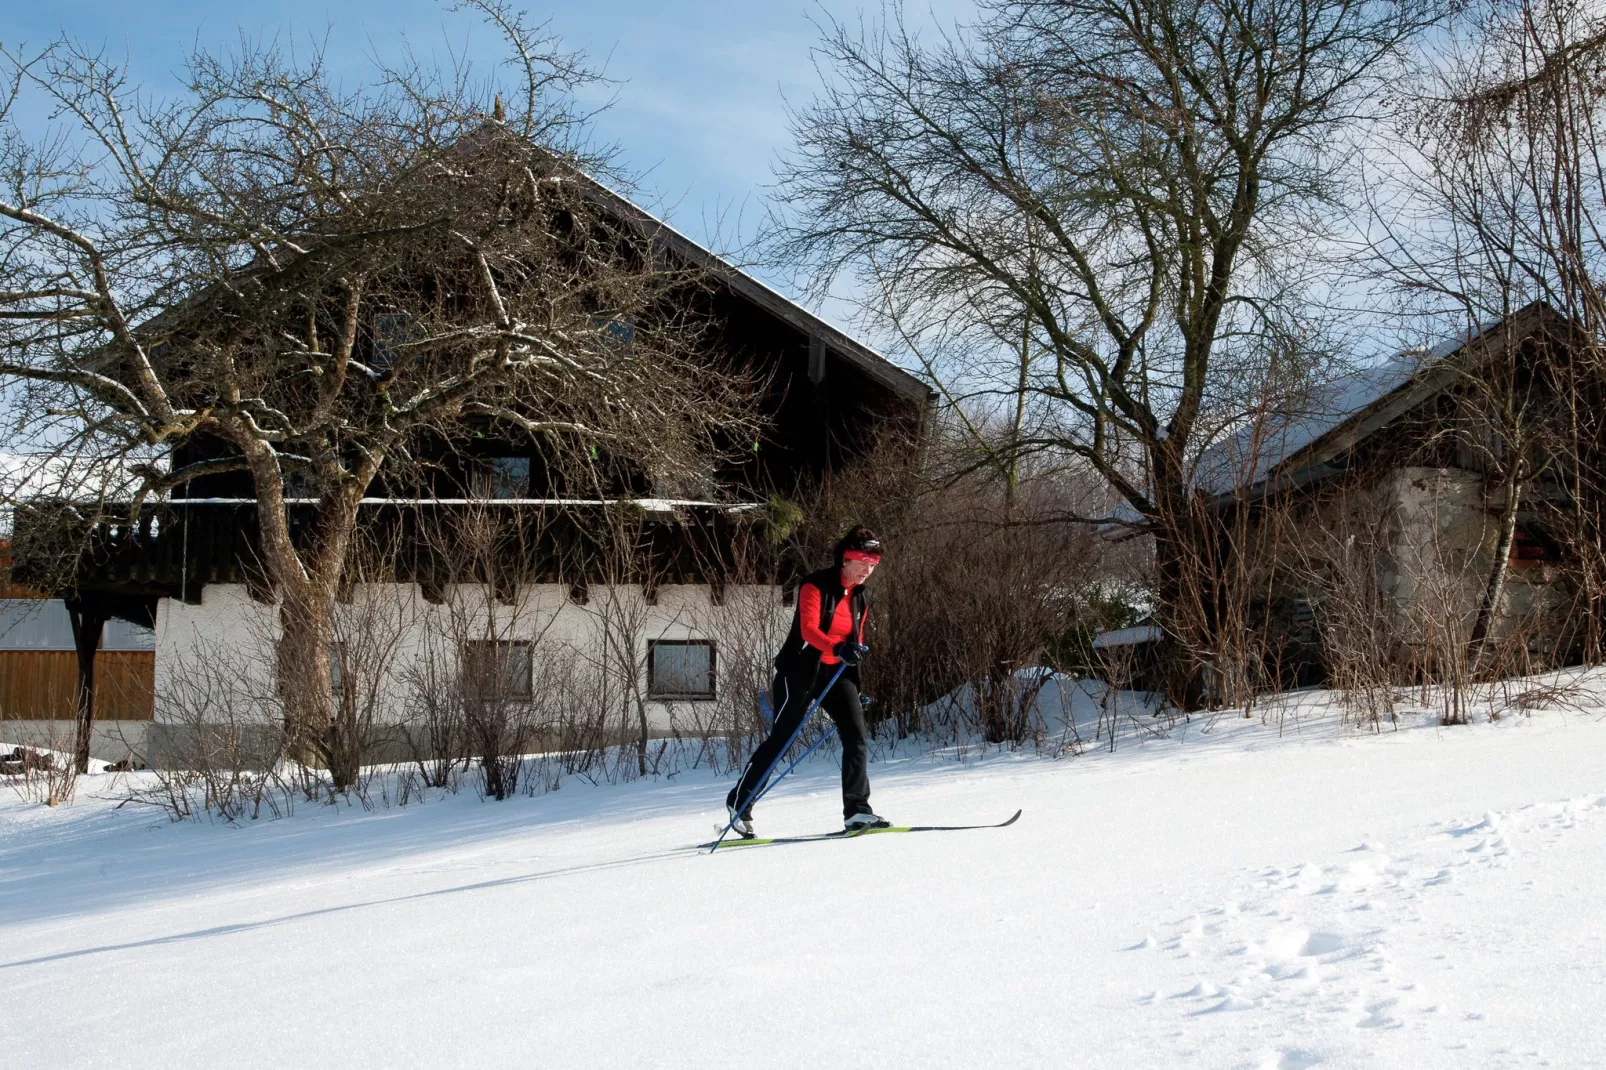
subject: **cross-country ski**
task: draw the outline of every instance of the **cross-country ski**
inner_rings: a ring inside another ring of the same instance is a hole
[[[994,824],[902,826],[867,827],[855,830],[843,830],[827,833],[798,836],[741,838],[698,845],[698,849],[726,849],[853,839],[882,834],[935,832],[953,832],[1003,828],[1013,824],[1020,819],[1023,811],[1017,810],[1010,818]]]

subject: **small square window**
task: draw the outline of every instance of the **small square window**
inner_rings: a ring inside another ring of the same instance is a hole
[[[347,677],[346,666],[347,651],[346,644],[342,641],[334,641],[329,644],[328,653],[331,689],[338,698]]]
[[[478,495],[484,498],[504,500],[522,498],[528,495],[531,461],[528,456],[490,458],[481,462],[477,489]]]
[[[1515,531],[1510,554],[1510,562],[1520,564],[1543,563],[1552,563],[1560,561],[1562,557],[1558,546],[1544,534],[1530,527],[1522,526]]]
[[[602,314],[591,317],[592,326],[599,331],[602,344],[608,351],[627,356],[634,355],[636,331],[636,321],[633,316],[623,315]]]
[[[463,666],[465,690],[480,697],[496,700],[526,700],[533,697],[533,668],[532,645],[526,641],[471,641],[465,644]]]
[[[713,700],[716,696],[716,665],[714,644],[709,641],[679,641],[660,640],[649,642],[648,653],[649,699]]]
[[[410,316],[404,313],[380,313],[372,318],[372,348],[370,364],[376,371],[383,371],[389,368],[400,354],[403,346],[416,338],[418,333],[412,324]]]
[[[337,710],[344,714],[354,712],[358,700],[357,689],[358,682],[355,667],[351,665],[349,651],[346,643],[342,641],[335,641],[330,643],[328,650],[331,690]]]

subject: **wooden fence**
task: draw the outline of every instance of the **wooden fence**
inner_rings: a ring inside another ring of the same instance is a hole
[[[0,650],[0,719],[46,720],[74,719],[77,714],[77,655],[71,651]],[[95,715],[97,720],[152,720],[154,701],[154,651],[100,651],[95,658]]]

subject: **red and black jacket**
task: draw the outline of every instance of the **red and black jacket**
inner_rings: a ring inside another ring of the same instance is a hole
[[[835,671],[836,659],[821,647],[822,643],[830,645],[851,637],[854,641],[862,643],[864,622],[868,607],[867,591],[863,584],[856,586],[850,593],[842,588],[840,567],[829,567],[810,574],[802,581],[789,633],[774,661],[776,671],[792,677],[812,677],[824,661],[828,674]],[[809,637],[804,636],[803,613],[815,606],[817,597],[817,613],[810,613]],[[849,666],[844,671],[843,676],[857,685],[859,679],[857,666]],[[845,599],[848,606],[845,623],[837,620],[837,612]]]

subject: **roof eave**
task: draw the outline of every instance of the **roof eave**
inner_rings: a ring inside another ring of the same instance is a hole
[[[1490,328],[1469,335],[1420,374],[1378,398],[1274,465],[1259,481],[1217,494],[1211,504],[1218,509],[1236,501],[1256,501],[1274,490],[1305,485],[1343,469],[1330,463],[1340,454],[1349,451],[1447,387],[1461,374],[1450,362],[1476,344],[1487,349],[1502,335],[1515,331],[1521,336],[1534,332],[1545,319],[1564,320],[1542,301],[1533,301]]]

